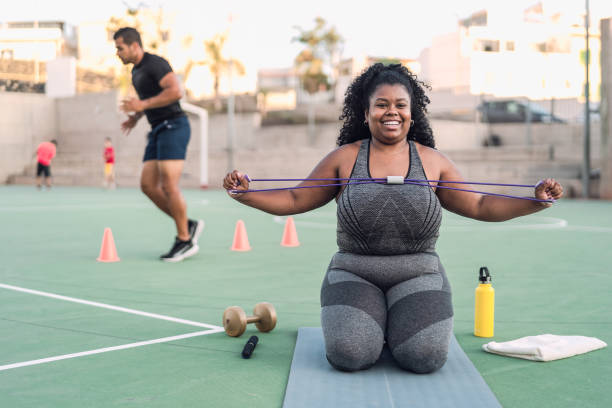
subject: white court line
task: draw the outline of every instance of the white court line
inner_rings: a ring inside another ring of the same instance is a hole
[[[3,288],[16,291],[63,300],[97,307],[138,315],[163,320],[194,326],[207,328],[217,330],[222,328],[218,326],[192,321],[158,314],[151,313],[100,303],[55,294],[9,285],[0,283],[0,288]]]
[[[493,224],[485,223],[471,223],[467,225],[446,225],[442,224],[441,228],[446,230],[455,231],[488,231],[511,230],[537,230],[560,229],[567,229],[569,224],[566,220],[558,218],[542,217],[554,221],[550,223],[535,223],[531,224],[511,223],[507,224],[502,222]]]
[[[223,328],[201,331],[180,335],[133,343],[110,347],[97,349],[75,353],[62,355],[40,359],[4,365],[0,366],[0,371],[29,366],[47,363],[62,360],[97,354],[113,351],[121,350],[173,341],[216,333],[223,331]]]
[[[566,219],[551,217],[534,217],[532,218],[546,222],[528,224],[514,223],[497,223],[493,224],[472,222],[468,221],[462,224],[452,223],[448,224],[443,222],[440,228],[447,231],[488,231],[511,230],[536,230],[559,229],[566,231],[579,231],[599,233],[608,233],[612,232],[612,227],[585,226],[579,225],[571,225]],[[312,221],[304,221],[300,220],[295,222],[296,226],[300,226],[312,228],[336,228],[336,224]],[[273,221],[278,224],[284,224],[287,217],[279,216],[274,216]]]

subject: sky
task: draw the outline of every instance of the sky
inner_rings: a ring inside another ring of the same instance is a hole
[[[409,58],[417,58],[421,50],[429,45],[433,36],[454,31],[458,20],[486,7],[498,7],[521,10],[533,4],[536,0],[429,0],[388,0],[384,1],[334,0],[281,1],[277,0],[224,0],[220,1],[202,0],[108,0],[88,1],[63,0],[45,1],[22,0],[10,2],[10,7],[3,7],[0,21],[62,20],[76,26],[82,22],[106,20],[112,15],[122,15],[126,9],[126,4],[132,7],[144,4],[153,8],[163,7],[164,11],[175,14],[175,35],[182,37],[190,35],[197,39],[210,37],[229,28],[229,15],[232,15],[230,53],[258,68],[290,67],[301,46],[292,40],[299,31],[294,27],[313,28],[315,17],[321,16],[343,36],[345,40],[342,57],[366,55]],[[584,9],[584,0],[556,0],[555,3],[564,3],[569,7]],[[611,0],[590,0],[592,10],[610,7]]]

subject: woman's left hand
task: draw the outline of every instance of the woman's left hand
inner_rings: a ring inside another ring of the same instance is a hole
[[[561,185],[555,180],[551,178],[547,178],[539,181],[535,188],[535,198],[546,200],[556,200],[560,199],[563,195],[563,189]]]

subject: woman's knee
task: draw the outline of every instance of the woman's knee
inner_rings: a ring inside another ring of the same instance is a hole
[[[448,347],[431,344],[429,345],[423,345],[417,349],[415,348],[407,348],[398,347],[392,351],[392,354],[399,366],[406,370],[419,374],[424,374],[431,373],[438,370],[446,363],[448,354]]]
[[[382,349],[382,341],[379,346],[376,341],[363,342],[353,338],[335,338],[331,339],[326,339],[326,357],[330,364],[335,368],[342,371],[356,371],[369,368],[374,365],[380,356]]]
[[[402,329],[397,321],[390,325],[390,331],[395,335],[388,337],[389,347],[394,358],[402,368],[420,374],[430,373],[439,369],[446,363],[450,341],[452,334],[453,320],[450,316],[449,318],[439,321],[419,330],[414,333],[403,333],[403,336],[398,334]]]
[[[380,356],[384,342],[384,329],[370,314],[357,308],[344,305],[324,306],[321,313],[321,319],[327,359],[334,368],[344,371],[354,371],[368,368],[374,364]]]

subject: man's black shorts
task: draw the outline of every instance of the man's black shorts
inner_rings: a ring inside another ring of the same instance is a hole
[[[190,126],[186,115],[181,117],[165,120],[150,131],[148,135],[148,141],[144,154],[143,161],[154,160],[185,160],[187,147],[190,137]]]
[[[37,164],[37,174],[36,172],[37,177],[41,177],[39,176],[44,175],[45,177],[49,177],[51,176],[50,167],[49,165],[44,165],[39,162]]]

